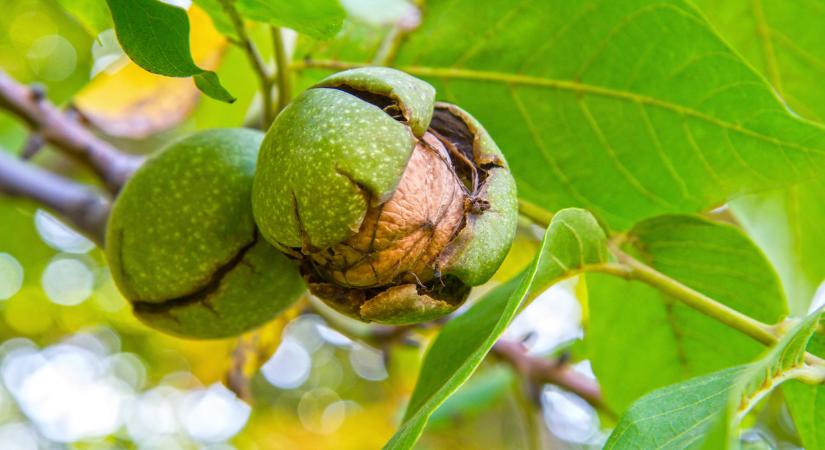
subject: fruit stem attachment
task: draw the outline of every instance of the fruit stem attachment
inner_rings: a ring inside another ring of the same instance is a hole
[[[273,47],[276,63],[276,78],[278,93],[278,105],[276,114],[280,112],[291,100],[291,76],[288,56],[283,37],[283,31],[278,27],[270,27],[273,43]]]

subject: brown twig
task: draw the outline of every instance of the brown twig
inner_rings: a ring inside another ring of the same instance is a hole
[[[101,246],[104,242],[106,224],[110,209],[110,202],[87,186],[77,183],[20,160],[8,154],[0,152],[0,191],[9,195],[31,199],[41,203],[65,219],[75,228]]]
[[[44,138],[41,133],[37,132],[31,132],[20,153],[21,159],[28,160],[32,158],[42,149],[45,144]]]
[[[524,377],[532,382],[544,384],[553,384],[574,393],[605,414],[615,418],[615,414],[604,404],[598,384],[594,381],[574,371],[568,364],[555,362],[547,359],[533,356],[529,354],[522,343],[504,340],[499,340],[493,347],[492,352],[509,363]]]
[[[99,138],[79,123],[58,109],[45,98],[42,89],[33,89],[19,83],[0,70],[0,108],[6,109],[26,122],[33,132],[42,137],[44,141],[56,147],[68,155],[90,167],[100,178],[111,193],[117,193],[132,173],[143,161],[143,157],[120,152],[110,144]]]

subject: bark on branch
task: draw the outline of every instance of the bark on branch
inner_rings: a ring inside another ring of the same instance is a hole
[[[0,70],[0,108],[7,110],[26,122],[30,129],[44,140],[66,154],[90,167],[103,182],[107,189],[113,194],[117,193],[132,173],[143,161],[143,157],[122,153],[110,144],[99,138],[69,115],[58,109],[45,98],[43,93],[19,83]]]
[[[0,191],[9,195],[31,199],[44,205],[69,222],[74,228],[88,237],[102,247],[104,240],[106,224],[110,209],[110,202],[89,187],[75,182],[20,160],[4,152],[0,152]]]
[[[615,417],[614,413],[609,410],[604,403],[597,382],[573,370],[568,364],[560,363],[543,358],[530,355],[522,343],[504,340],[499,340],[494,346],[492,352],[509,363],[523,376],[530,381],[541,384],[552,384],[576,394],[597,409],[610,416]]]

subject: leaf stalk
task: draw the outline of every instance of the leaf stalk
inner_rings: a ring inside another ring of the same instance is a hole
[[[276,81],[278,92],[278,102],[277,111],[278,113],[285,108],[287,104],[291,101],[292,90],[289,60],[284,42],[282,30],[278,27],[271,27],[271,31],[276,64]]]

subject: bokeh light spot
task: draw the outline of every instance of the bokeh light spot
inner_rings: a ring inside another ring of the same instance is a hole
[[[0,443],[2,443],[2,448],[6,450],[39,450],[38,439],[35,431],[25,424],[13,422],[0,426]]]
[[[357,343],[352,346],[349,356],[350,362],[355,372],[362,378],[373,381],[380,381],[386,379],[388,375],[384,363],[384,356],[382,351]]]
[[[73,73],[77,64],[77,54],[73,45],[63,37],[55,34],[51,34],[37,39],[32,45],[26,55],[32,69],[38,76],[44,80],[53,81],[60,81],[65,79]]]
[[[103,71],[110,73],[115,73],[121,67],[127,63],[128,61],[117,40],[115,33],[113,29],[101,31],[92,45],[92,50],[93,64],[91,69],[90,78],[94,78],[98,74]]]
[[[251,407],[239,399],[234,394],[221,384],[214,384],[207,389],[190,392],[185,399],[180,414],[180,419],[188,433],[195,440],[206,443],[226,441],[243,429],[251,413]]]
[[[64,252],[80,254],[86,253],[94,248],[94,242],[76,232],[56,218],[42,209],[38,209],[35,213],[34,218],[35,226],[42,240],[51,247]]]
[[[14,44],[19,48],[24,49],[30,47],[32,43],[40,37],[53,34],[57,31],[57,27],[50,17],[37,8],[32,8],[31,4],[25,6],[25,2],[20,2],[17,9],[13,15],[14,19],[8,27],[9,36]]]
[[[7,253],[0,253],[0,300],[5,300],[10,298],[16,294],[21,288],[23,283],[24,273],[23,269],[19,262],[11,255]]]
[[[338,395],[330,389],[322,387],[313,390],[306,393],[302,396],[298,406],[298,416],[303,426],[308,430],[317,434],[329,434],[334,432],[342,425],[346,415],[346,402],[342,401]]]
[[[261,372],[264,376],[272,385],[282,389],[292,389],[301,386],[308,378],[312,364],[311,357],[308,351],[298,342],[292,338],[285,338],[281,343],[273,357],[262,366]]]
[[[94,276],[88,266],[81,261],[73,258],[64,258],[58,256],[50,262],[43,272],[41,282],[44,290],[51,301],[58,304],[68,306],[80,304],[91,295],[94,282]]]
[[[541,403],[546,424],[553,434],[566,441],[575,443],[596,445],[602,442],[605,438],[599,430],[599,419],[594,409],[587,402],[576,395],[551,385],[545,385],[541,397]]]

